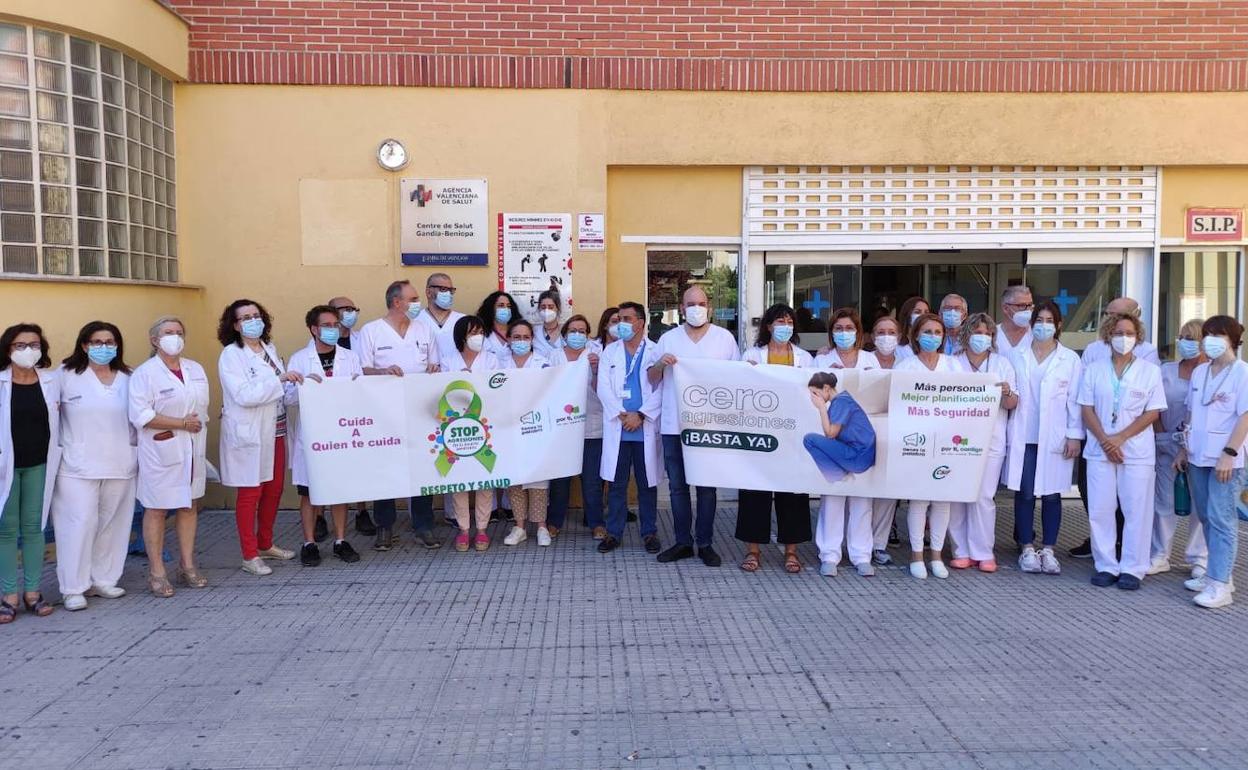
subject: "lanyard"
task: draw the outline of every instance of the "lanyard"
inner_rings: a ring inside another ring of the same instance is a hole
[[[1201,399],[1202,406],[1210,406],[1217,398],[1220,391],[1221,385],[1225,383],[1234,364],[1233,363],[1226,365],[1221,375],[1214,382],[1214,391],[1212,396],[1209,395],[1209,382],[1212,371],[1212,362],[1210,362],[1207,368],[1202,388]]]
[[[1121,403],[1123,381],[1131,368],[1135,359],[1133,358],[1124,369],[1121,376],[1118,375],[1111,358],[1111,368],[1113,391],[1113,404],[1111,418],[1111,425],[1116,426],[1119,411]]]
[[[639,365],[643,355],[646,344],[647,343],[643,341],[630,361],[627,365],[625,376],[625,383],[627,383]],[[624,350],[627,361],[629,355],[626,347]]]

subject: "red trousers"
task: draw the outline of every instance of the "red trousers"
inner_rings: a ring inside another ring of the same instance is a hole
[[[256,558],[260,550],[267,550],[273,546],[273,532],[279,504],[283,489],[286,465],[286,437],[278,437],[275,442],[272,479],[255,487],[238,488],[236,500],[236,522],[244,561]]]

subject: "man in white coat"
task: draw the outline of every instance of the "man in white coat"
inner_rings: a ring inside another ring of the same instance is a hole
[[[439,370],[439,357],[436,343],[427,326],[417,320],[422,310],[417,293],[410,281],[403,280],[390,283],[385,293],[386,315],[367,324],[361,329],[352,349],[358,355],[364,374],[404,376],[431,373]],[[412,526],[417,542],[429,549],[441,548],[441,543],[433,534],[432,499],[426,496],[409,498],[409,507]],[[396,513],[396,500],[378,500],[374,505],[377,533],[373,550],[388,551],[393,544]]]
[[[692,286],[683,293],[681,307],[686,322],[664,333],[657,343],[658,362],[646,371],[650,384],[662,387],[661,427],[663,450],[671,503],[675,544],[658,555],[658,562],[672,562],[694,556],[694,531],[695,525],[690,490],[685,477],[675,379],[669,368],[681,359],[740,360],[740,352],[736,340],[728,330],[710,323],[711,305],[705,292],[700,286]],[[697,554],[706,566],[717,567],[723,562],[712,546],[712,541],[717,500],[716,487],[697,487],[696,542]]]
[[[435,340],[439,355],[439,360],[453,359],[456,352],[453,333],[455,324],[464,314],[453,309],[454,298],[457,291],[450,276],[444,273],[433,273],[427,279],[425,289],[426,304],[416,320],[425,325]]]
[[[358,320],[359,309],[350,297],[336,296],[326,304],[337,312],[339,319],[339,333],[338,346],[348,349],[352,348],[351,333]],[[361,502],[357,504],[355,531],[360,534],[372,536],[376,534],[376,527],[369,515],[366,503]],[[328,527],[324,517],[319,517],[315,525],[316,542],[323,542],[328,536]]]
[[[1024,348],[1032,343],[1031,326],[1031,319],[1034,309],[1033,293],[1026,285],[1011,285],[1002,292],[1000,322],[997,327],[995,342],[997,353],[1008,362],[1015,349]]]
[[[657,554],[661,548],[657,532],[657,485],[661,480],[663,470],[658,428],[662,402],[661,390],[651,382],[645,373],[658,361],[657,346],[646,341],[646,313],[643,304],[625,301],[619,307],[619,321],[615,328],[618,339],[605,348],[600,359],[597,392],[604,409],[603,445],[601,476],[609,481],[607,526],[608,534],[597,546],[599,553],[609,553],[620,546],[626,520],[627,491],[630,474],[637,479],[640,531],[646,552]]]

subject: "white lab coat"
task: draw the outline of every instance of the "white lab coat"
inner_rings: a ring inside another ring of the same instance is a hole
[[[252,352],[246,345],[231,344],[224,347],[220,356],[218,368],[223,394],[219,457],[221,482],[224,486],[240,488],[255,487],[272,479],[278,409],[285,395],[278,372],[285,373],[282,361],[272,343],[262,343],[264,349],[277,367],[277,373],[261,355]],[[287,457],[290,456],[288,431],[287,440]]]
[[[36,369],[48,413],[50,437],[47,454],[42,512],[42,526],[46,527],[61,456],[61,450],[59,442],[60,426],[59,409],[61,382],[58,370]],[[0,370],[0,517],[7,501],[15,473],[11,420],[12,380],[12,367]]]
[[[1016,350],[1011,362],[1015,368],[1019,401],[1016,414],[1024,409],[1028,399],[1037,400],[1039,408],[1039,434],[1034,491],[1036,497],[1068,491],[1073,483],[1074,460],[1062,457],[1066,439],[1083,440],[1085,435],[1077,398],[1082,367],[1078,354],[1059,343],[1051,356],[1056,357],[1052,362],[1044,361],[1048,368],[1042,379],[1039,394],[1031,392],[1031,372],[1038,364],[1030,347]],[[1020,489],[1027,440],[1021,425],[1017,422],[1009,432],[1006,475],[1008,487],[1016,492]]]
[[[120,371],[114,373],[113,385],[106,387],[89,367],[80,373],[62,367],[60,371],[61,399],[60,443],[62,451],[59,475],[79,479],[132,479],[137,473],[137,434],[128,417],[130,375]]]
[[[753,364],[768,364],[767,346],[751,346],[741,355],[741,360]],[[796,345],[791,345],[793,356],[793,367],[798,368],[813,368],[815,359],[806,351]]]
[[[865,370],[881,368],[878,360],[873,352],[859,349],[857,361],[854,367],[846,367],[842,360],[839,350],[834,347],[827,352],[814,357],[813,367],[823,369],[840,369],[851,368]]]
[[[526,361],[523,366],[518,365],[513,355],[509,352],[505,355],[497,357],[497,368],[502,370],[511,369],[536,369],[549,368],[551,365],[550,359],[534,350]]]
[[[138,433],[138,500],[146,508],[169,510],[189,508],[193,500],[203,497],[206,484],[206,445],[209,399],[209,384],[203,368],[197,362],[184,358],[179,359],[184,382],[174,375],[157,355],[132,370],[129,385],[129,419]],[[205,428],[195,435],[183,430],[173,430],[174,438],[156,442],[153,437],[163,431],[145,427],[157,414],[180,419],[196,413]]]
[[[464,317],[463,313],[454,310],[450,310],[444,322],[440,326],[426,306],[417,317],[416,322],[422,323],[429,331],[435,342],[440,360],[456,351],[453,335],[454,328],[459,319]]]
[[[318,383],[311,381],[302,386],[287,382],[284,387],[287,409],[287,429],[291,450],[292,482],[301,486],[309,486],[306,460],[299,436],[299,416],[298,412],[299,392],[302,387],[317,387]],[[293,354],[288,364],[288,371],[297,372],[306,378],[313,373],[324,378],[325,374],[318,355],[315,341],[309,341],[308,345]],[[336,345],[333,364],[333,379],[350,380],[363,374],[358,355],[351,350]]]
[[[498,358],[493,354],[483,350],[478,353],[471,366],[467,365],[460,351],[455,350],[441,359],[440,366],[442,372],[470,372],[474,373],[498,370],[499,366]]]
[[[620,414],[624,410],[622,397],[626,378],[626,353],[623,342],[617,340],[606,347],[600,356],[597,392],[603,407],[603,444],[600,474],[603,479],[615,479],[622,433]],[[640,352],[642,359],[639,364],[642,403],[639,411],[644,415],[643,434],[646,475],[649,486],[655,487],[663,480],[664,468],[662,446],[659,435],[659,422],[661,415],[662,390],[649,382],[646,372],[659,358],[658,345],[648,340],[643,342],[644,347]]]

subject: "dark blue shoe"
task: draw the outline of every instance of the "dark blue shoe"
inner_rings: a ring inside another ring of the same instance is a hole
[[[1141,580],[1133,575],[1124,573],[1119,576],[1117,582],[1117,589],[1132,591],[1139,590],[1141,586]]]
[[[1119,577],[1107,572],[1098,572],[1090,580],[1091,584],[1098,587],[1108,587],[1115,584],[1119,581]],[[1138,588],[1138,580],[1137,585]]]

